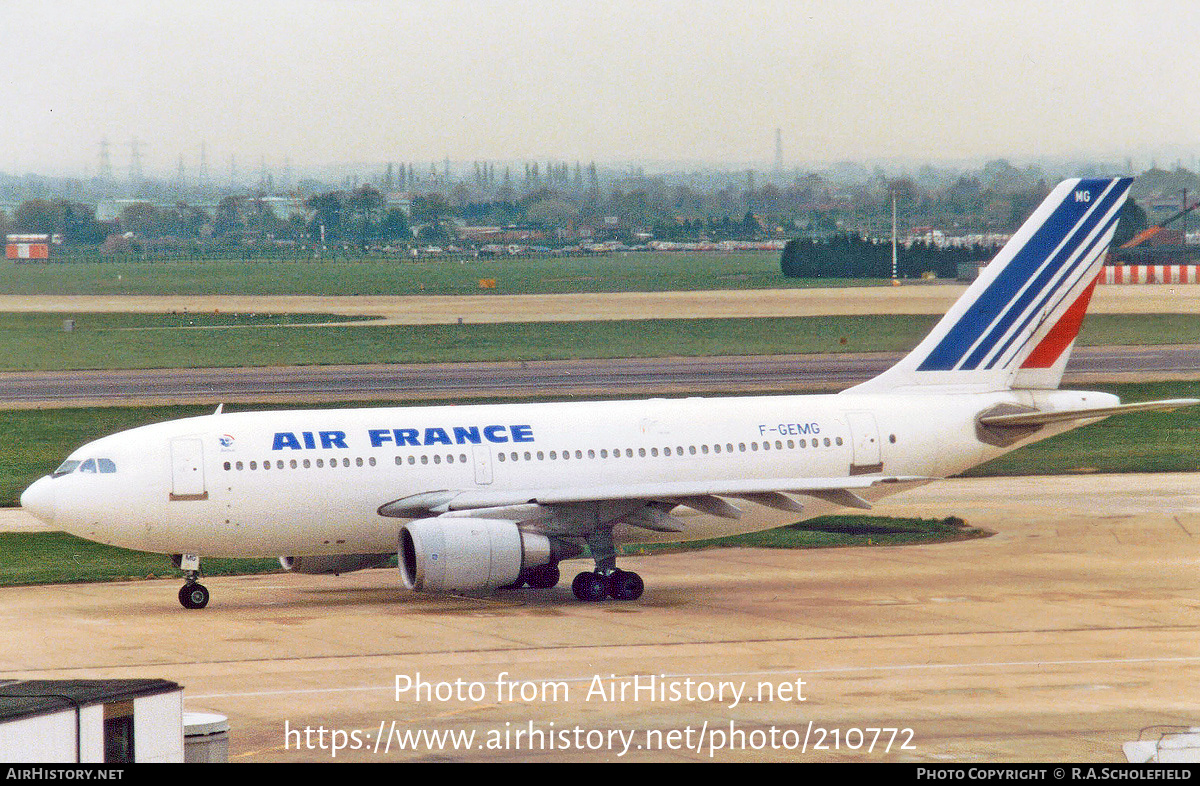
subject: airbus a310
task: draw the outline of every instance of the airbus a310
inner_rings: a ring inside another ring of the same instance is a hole
[[[581,601],[636,600],[643,593],[643,579],[615,564],[619,543],[691,540],[775,527],[846,508],[868,508],[882,498],[959,472],[1036,441],[1120,412],[1191,405],[1193,398],[1122,405],[1113,394],[1057,389],[1131,183],[1129,178],[1067,180],[1056,187],[923,341],[899,363],[872,380],[836,394],[223,413],[164,422],[104,437],[76,449],[55,472],[34,482],[21,496],[21,505],[48,525],[103,544],[174,555],[186,578],[178,599],[187,608],[203,608],[211,597],[199,579],[201,557],[280,556],[285,567],[304,573],[338,573],[382,565],[398,554],[400,578],[413,591],[458,593],[510,586],[552,587],[560,578],[559,563],[588,549],[595,566],[576,575],[572,590]]]

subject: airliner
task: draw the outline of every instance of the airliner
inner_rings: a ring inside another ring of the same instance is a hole
[[[723,397],[226,413],[219,405],[214,413],[135,428],[87,443],[22,493],[22,506],[48,525],[103,544],[171,555],[185,577],[178,599],[185,608],[204,608],[211,594],[199,581],[201,557],[279,556],[284,568],[303,573],[338,573],[385,565],[396,554],[401,582],[412,591],[471,594],[507,587],[551,588],[560,581],[559,562],[587,553],[596,566],[577,575],[571,588],[579,601],[637,600],[645,587],[639,574],[616,567],[622,543],[693,540],[775,527],[845,509],[867,509],[887,496],[954,474],[1041,439],[1126,411],[1171,409],[1200,402],[1192,398],[1123,404],[1112,394],[1058,388],[1132,179],[1088,178],[1060,182],[916,349],[880,376],[836,394]]]

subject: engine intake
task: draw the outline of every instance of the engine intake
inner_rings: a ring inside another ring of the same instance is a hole
[[[523,570],[558,560],[563,546],[544,535],[522,532],[513,521],[467,518],[419,519],[405,523],[400,530],[398,555],[401,577],[406,587],[417,591],[438,592],[492,589],[514,583]]]

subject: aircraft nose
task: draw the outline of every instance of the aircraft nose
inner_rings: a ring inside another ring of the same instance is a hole
[[[22,508],[46,524],[52,524],[55,516],[55,492],[49,477],[43,477],[32,484],[21,494],[20,501]]]

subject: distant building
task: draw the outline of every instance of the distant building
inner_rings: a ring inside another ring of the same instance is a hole
[[[6,236],[5,258],[11,260],[48,260],[50,256],[50,244],[61,244],[62,240],[61,235],[35,234],[10,234]]]

